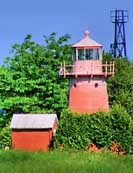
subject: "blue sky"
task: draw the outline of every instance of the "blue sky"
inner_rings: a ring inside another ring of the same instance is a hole
[[[67,33],[69,33],[71,36],[69,43],[74,43],[83,37],[83,33],[87,26],[91,33],[91,37],[104,46],[105,51],[109,51],[110,44],[113,43],[114,31],[114,26],[110,20],[110,11],[116,9],[121,9],[129,11],[129,21],[126,25],[127,54],[129,59],[133,59],[133,42],[133,15],[132,0],[64,0],[66,1],[60,0],[0,0],[0,66],[3,62],[4,58],[8,56],[11,50],[11,46],[15,43],[22,43],[24,39],[27,34],[32,34],[34,41],[43,44],[43,35],[49,35],[53,32],[56,32],[59,37]]]

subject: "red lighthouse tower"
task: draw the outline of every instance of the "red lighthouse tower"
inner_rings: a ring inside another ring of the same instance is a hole
[[[92,113],[100,111],[108,111],[109,107],[108,100],[107,87],[106,80],[107,76],[113,76],[114,74],[114,64],[113,62],[104,64],[102,62],[102,52],[103,46],[90,38],[90,33],[87,31],[85,31],[85,37],[81,40],[72,46],[73,55],[72,56],[73,65],[68,65],[62,64],[60,70],[60,74],[65,77],[69,77],[70,79],[69,96],[69,105],[70,109],[74,112],[83,113],[83,112]]]

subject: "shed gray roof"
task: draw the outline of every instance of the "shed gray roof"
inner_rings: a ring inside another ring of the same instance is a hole
[[[53,127],[55,120],[58,122],[58,119],[56,114],[13,114],[13,116],[11,122],[10,128],[15,129],[46,129],[53,128]]]

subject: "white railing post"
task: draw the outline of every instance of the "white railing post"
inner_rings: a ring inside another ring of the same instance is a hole
[[[108,72],[107,65],[108,65],[106,60],[105,72],[106,77]]]
[[[63,73],[64,77],[66,77],[65,70],[65,60],[63,63]]]
[[[93,62],[91,62],[91,77],[93,77]]]
[[[113,68],[112,66],[113,77],[114,75],[114,60],[112,63]]]

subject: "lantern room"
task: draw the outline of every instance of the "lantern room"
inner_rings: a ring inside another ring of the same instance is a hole
[[[73,61],[80,60],[101,60],[102,58],[102,45],[101,45],[95,41],[90,38],[90,33],[87,31],[85,31],[85,37],[81,40],[72,46],[73,50],[73,55],[72,57]]]

